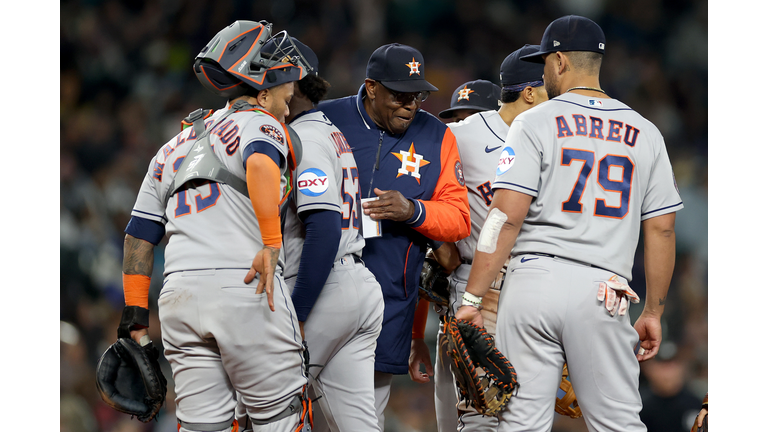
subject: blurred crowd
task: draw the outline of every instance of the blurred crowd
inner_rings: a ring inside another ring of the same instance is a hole
[[[61,5],[60,48],[60,209],[61,431],[170,432],[176,431],[172,385],[159,420],[145,425],[104,405],[96,390],[94,372],[99,356],[114,340],[124,302],[121,281],[123,231],[148,164],[158,148],[179,130],[181,119],[198,107],[219,108],[224,102],[203,89],[192,72],[193,57],[222,28],[238,19],[266,20],[312,47],[320,59],[320,73],[332,84],[329,99],[354,94],[364,80],[366,63],[373,49],[395,41],[416,47],[424,54],[426,78],[440,88],[421,107],[434,114],[448,107],[453,89],[468,80],[485,79],[498,83],[498,68],[506,55],[525,44],[538,44],[549,21],[571,12],[590,17],[603,27],[608,41],[600,82],[609,95],[624,102],[657,125],[664,135],[685,209],[677,215],[677,262],[664,317],[664,344],[657,359],[642,364],[641,389],[645,407],[641,415],[651,431],[688,431],[707,388],[707,106],[707,2],[690,0],[391,0],[198,0],[62,0]],[[387,419],[387,431],[430,431],[435,430],[432,384],[417,385],[404,376],[396,378]],[[152,340],[161,341],[155,300],[162,282],[163,244],[157,249],[150,298]],[[644,283],[641,242],[634,271],[633,288],[643,297]],[[587,431],[583,421],[558,418],[554,431]],[[438,319],[431,313],[426,341],[433,349]],[[170,366],[162,361],[171,384]],[[641,304],[629,311],[639,316]]]

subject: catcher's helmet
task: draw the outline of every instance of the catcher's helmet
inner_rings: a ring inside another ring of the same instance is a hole
[[[222,30],[206,45],[196,57],[193,69],[199,81],[209,90],[216,94],[230,99],[241,96],[251,87],[257,90],[261,90],[289,82],[297,81],[306,76],[308,68],[300,56],[290,56],[286,55],[292,45],[288,36],[284,31],[272,37],[271,32],[272,24],[265,21],[258,22],[241,20],[235,22]],[[263,53],[262,48],[269,41],[279,48],[270,53]]]

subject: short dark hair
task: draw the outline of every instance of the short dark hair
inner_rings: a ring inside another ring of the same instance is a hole
[[[319,76],[313,75],[308,75],[298,82],[299,90],[314,104],[319,103],[326,95],[331,85],[324,79]]]
[[[521,92],[521,91],[502,90],[501,97],[501,99],[500,99],[502,103],[512,103],[519,99]]]
[[[602,63],[603,54],[589,51],[575,51],[564,53],[567,55],[575,69],[581,70],[591,75],[595,75],[598,74]]]

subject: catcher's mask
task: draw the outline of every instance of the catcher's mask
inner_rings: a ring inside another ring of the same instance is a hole
[[[283,31],[273,37],[271,34],[272,24],[265,21],[258,22],[241,20],[235,22],[222,30],[206,45],[196,57],[193,69],[199,81],[209,90],[218,95],[231,99],[244,95],[250,87],[261,90],[301,79],[306,75],[309,69],[301,55],[287,55],[291,52],[298,53],[287,33]],[[263,46],[268,43],[275,47],[270,54],[262,51]]]

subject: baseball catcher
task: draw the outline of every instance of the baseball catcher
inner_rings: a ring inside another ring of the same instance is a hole
[[[135,416],[142,422],[149,422],[157,415],[166,398],[167,382],[161,370],[158,362],[159,352],[150,340],[148,335],[142,336],[141,345],[131,338],[127,329],[121,322],[121,327],[118,331],[118,340],[105,351],[98,362],[96,384],[102,399],[115,410]],[[122,315],[125,322],[126,312]],[[131,306],[125,309],[130,312]]]
[[[495,416],[508,404],[513,394],[518,387],[517,375],[513,366],[495,347],[493,337],[488,334],[485,329],[466,321],[458,320],[451,316],[443,316],[444,331],[447,337],[448,350],[452,360],[450,366],[455,378],[462,399],[467,401],[477,412],[487,416]]]

